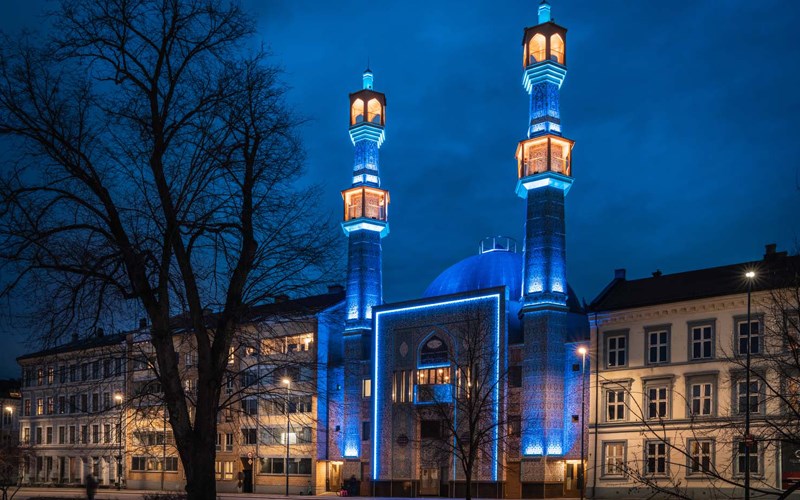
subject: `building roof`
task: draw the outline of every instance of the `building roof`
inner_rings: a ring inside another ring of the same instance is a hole
[[[330,287],[328,293],[289,300],[288,298],[280,297],[276,302],[254,306],[250,311],[248,322],[265,320],[269,318],[308,315],[318,313],[343,301],[344,297],[344,290],[340,287]],[[85,337],[62,345],[17,357],[18,361],[71,352],[110,346],[126,342],[127,334],[136,333],[141,329],[109,335]],[[186,319],[180,315],[172,318],[174,331],[178,333],[185,331]]]
[[[0,399],[17,399],[21,398],[20,388],[21,386],[20,381],[16,379],[2,379],[0,382]]]
[[[760,291],[783,287],[800,285],[800,255],[788,256],[786,252],[775,252],[775,245],[767,245],[767,252],[762,260],[696,270],[672,274],[653,273],[652,277],[633,280],[626,280],[624,269],[617,270],[615,277],[591,303],[588,310],[597,312],[609,311],[737,294],[746,293],[748,284],[745,272],[754,271],[756,275],[752,284],[752,291]]]

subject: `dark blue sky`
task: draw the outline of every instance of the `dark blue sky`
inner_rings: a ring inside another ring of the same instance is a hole
[[[765,243],[775,242],[781,250],[796,250],[800,237],[800,142],[796,138],[800,108],[800,2],[733,0],[713,2],[586,1],[553,0],[553,17],[566,28],[569,72],[562,88],[561,109],[564,135],[576,141],[573,157],[574,185],[567,198],[568,276],[579,297],[591,300],[612,277],[614,268],[627,267],[629,277],[643,277],[658,269],[668,273],[760,258]],[[415,298],[447,266],[474,253],[481,237],[502,233],[522,240],[525,203],[513,193],[516,179],[515,147],[526,131],[528,99],[521,86],[521,39],[523,27],[536,24],[537,0],[404,2],[309,2],[252,0],[244,3],[257,17],[260,37],[285,69],[292,107],[310,121],[303,127],[310,179],[326,186],[320,197],[320,210],[341,216],[341,190],[351,183],[352,149],[348,136],[348,93],[360,89],[360,76],[369,58],[377,89],[387,95],[387,138],[380,154],[383,186],[391,191],[390,234],[384,241],[384,294],[387,302]],[[35,14],[46,2],[0,2],[0,28],[7,31],[36,24]],[[12,356],[0,361],[0,376],[16,374]],[[14,342],[6,331],[0,340]]]

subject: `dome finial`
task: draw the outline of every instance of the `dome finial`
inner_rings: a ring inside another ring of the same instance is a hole
[[[547,0],[542,0],[538,8],[538,23],[541,24],[551,21],[551,9],[550,5]]]

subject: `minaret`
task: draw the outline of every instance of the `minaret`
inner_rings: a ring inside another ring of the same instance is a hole
[[[529,121],[527,128],[527,139],[520,142],[516,152],[518,171],[517,194],[527,200],[524,248],[522,307],[525,346],[524,357],[523,387],[531,403],[523,423],[521,449],[525,456],[557,456],[563,454],[564,410],[564,348],[567,310],[566,306],[568,289],[566,277],[564,201],[571,184],[571,152],[574,142],[563,137],[559,107],[559,90],[566,75],[566,29],[554,23],[550,16],[550,4],[543,0],[538,9],[538,25],[524,30],[523,45],[523,86],[530,96]]]
[[[361,395],[363,379],[367,372],[364,365],[369,359],[369,350],[365,348],[371,335],[372,309],[382,303],[382,260],[381,239],[389,233],[387,218],[389,192],[381,188],[379,169],[379,149],[384,140],[385,113],[386,101],[384,94],[373,90],[373,74],[368,68],[363,74],[363,89],[350,95],[350,123],[349,134],[355,148],[352,187],[341,192],[344,202],[344,219],[341,226],[348,238],[348,260],[346,290],[346,319],[344,339],[345,381],[345,400],[342,451],[344,457],[355,458],[361,456]]]

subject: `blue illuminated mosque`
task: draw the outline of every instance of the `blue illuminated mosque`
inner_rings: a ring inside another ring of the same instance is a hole
[[[345,300],[338,307],[343,330],[330,334],[328,481],[354,476],[369,483],[375,496],[464,495],[463,450],[475,446],[473,489],[477,496],[523,498],[570,495],[578,491],[582,433],[581,374],[588,373],[577,350],[588,343],[589,329],[586,314],[567,282],[564,202],[573,182],[571,156],[573,141],[563,136],[558,93],[567,73],[566,30],[552,21],[546,0],[538,8],[538,24],[524,30],[522,84],[529,97],[529,120],[524,139],[518,143],[516,195],[527,200],[521,249],[512,238],[494,237],[481,241],[480,252],[445,269],[417,300],[385,305],[382,296],[382,239],[389,235],[389,193],[382,185],[378,155],[385,138],[385,95],[373,89],[373,74],[368,68],[363,75],[363,88],[350,95],[350,137],[354,146],[353,184],[342,192],[344,211],[342,227],[349,242]],[[479,441],[469,441],[470,421],[482,431]],[[480,399],[474,423],[469,413]]]

